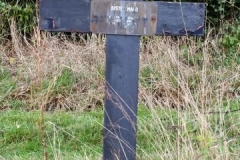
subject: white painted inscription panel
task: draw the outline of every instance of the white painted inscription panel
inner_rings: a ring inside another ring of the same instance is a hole
[[[93,0],[91,6],[91,20],[90,29],[93,33],[114,34],[137,35],[152,35],[156,34],[157,16],[157,10],[158,8],[156,2],[143,2],[121,1],[105,1]]]

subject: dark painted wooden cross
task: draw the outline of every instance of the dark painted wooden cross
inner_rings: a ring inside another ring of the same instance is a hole
[[[183,36],[204,36],[205,4],[201,3],[164,2],[143,2],[139,0],[130,1],[108,0],[40,0],[40,22],[39,26],[41,30],[60,32],[100,33],[107,34],[106,39],[106,79],[104,119],[103,160],[132,160],[136,159],[136,142],[138,90],[139,56],[140,35],[147,35]]]

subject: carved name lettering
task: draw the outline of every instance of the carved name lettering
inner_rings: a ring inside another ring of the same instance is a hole
[[[138,7],[127,7],[127,11],[130,12],[138,12]]]
[[[131,7],[117,6],[111,6],[110,10],[113,11],[122,11],[126,10],[128,12],[138,12],[139,8],[138,10],[138,7]]]
[[[124,9],[124,7],[122,6],[111,6],[111,9],[109,10],[114,11],[123,11]]]

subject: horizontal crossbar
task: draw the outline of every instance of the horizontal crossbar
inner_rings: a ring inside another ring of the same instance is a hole
[[[90,13],[91,7],[91,0],[41,0],[40,3],[40,25],[39,23],[40,30],[52,31],[57,32],[75,32],[86,33],[91,32],[90,29],[91,17]],[[182,36],[188,35],[191,36],[204,36],[205,11],[206,7],[204,3],[194,3],[172,2],[156,2],[157,6],[158,6],[157,21],[156,35]]]

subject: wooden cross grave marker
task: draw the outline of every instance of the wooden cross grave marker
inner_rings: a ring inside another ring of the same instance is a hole
[[[40,0],[40,30],[44,30],[54,32],[63,32],[98,33],[107,34],[106,39],[106,79],[104,119],[103,154],[103,160],[110,160],[118,159],[123,160],[136,160],[136,133],[138,93],[139,54],[140,35],[156,35],[179,36],[204,36],[205,4],[201,3],[164,2],[145,2],[138,0],[133,1],[131,0],[126,1],[120,0]]]

